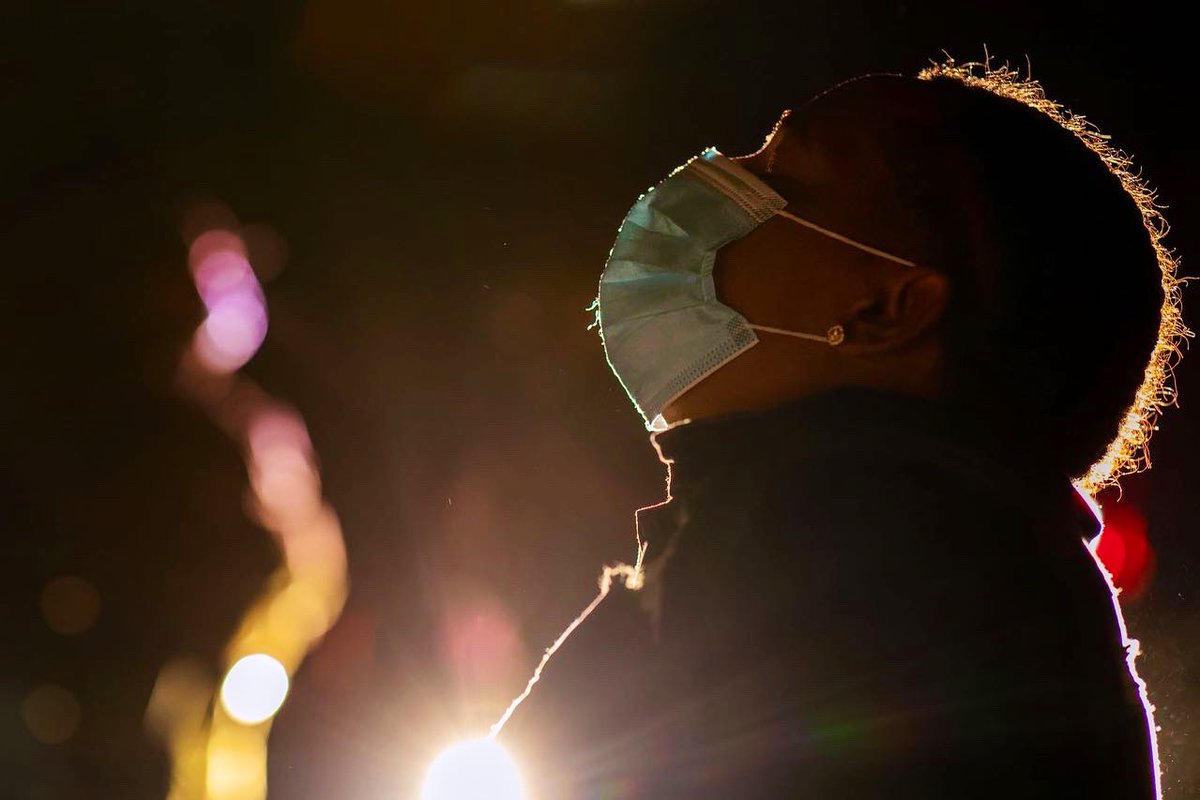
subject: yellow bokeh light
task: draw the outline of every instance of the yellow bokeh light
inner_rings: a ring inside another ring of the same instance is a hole
[[[490,736],[459,742],[439,754],[428,769],[419,800],[523,800],[524,796],[519,773],[514,762],[504,749]]]
[[[287,671],[278,660],[267,654],[259,653],[243,657],[230,668],[222,684],[220,695],[222,704],[229,716],[238,721],[247,724],[255,724],[265,721],[278,711],[287,695],[289,684]]]
[[[266,740],[250,729],[228,726],[212,736],[209,742],[206,775],[208,797],[212,800],[255,800],[264,796],[266,784]]]

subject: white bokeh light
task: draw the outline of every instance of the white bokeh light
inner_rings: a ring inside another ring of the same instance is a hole
[[[429,768],[421,792],[420,800],[523,800],[524,796],[519,774],[515,764],[505,750],[490,736],[460,742],[451,746],[438,755]]]
[[[230,668],[222,684],[220,696],[222,704],[229,716],[238,721],[247,724],[257,724],[271,717],[278,711],[287,695],[289,684],[287,672],[280,662],[267,654],[258,653],[242,657]]]

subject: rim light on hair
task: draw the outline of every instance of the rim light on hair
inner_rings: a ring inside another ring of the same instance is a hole
[[[1170,228],[1156,201],[1156,194],[1135,171],[1130,156],[1110,145],[1107,137],[1090,122],[1046,97],[1042,85],[1030,78],[1022,78],[1007,66],[992,68],[989,63],[974,62],[959,64],[949,57],[944,63],[936,63],[917,74],[920,79],[949,78],[1021,103],[1046,115],[1070,132],[1100,158],[1138,207],[1155,252],[1162,277],[1163,301],[1157,340],[1132,403],[1124,413],[1115,435],[1101,458],[1072,481],[1080,492],[1092,497],[1106,487],[1118,485],[1118,478],[1150,468],[1148,442],[1156,428],[1156,420],[1164,407],[1177,404],[1173,370],[1182,355],[1181,346],[1192,333],[1184,324],[1181,313],[1181,291],[1186,279],[1177,278],[1177,260],[1162,241]]]

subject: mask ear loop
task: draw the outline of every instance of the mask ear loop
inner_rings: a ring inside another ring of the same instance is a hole
[[[797,332],[747,322],[750,328],[764,331],[808,340],[828,343],[831,346],[835,347],[845,342],[845,332],[842,325],[836,324],[830,327],[824,336]]]
[[[875,256],[908,267],[917,267],[916,263],[867,245],[825,228],[789,212],[781,208],[777,213],[782,216],[828,237]],[[748,323],[750,328],[812,341],[825,342],[831,346],[836,347],[845,341],[845,332],[842,325],[836,324],[830,327],[824,336],[803,333],[767,326]]]
[[[784,217],[833,239],[873,255],[904,266],[917,267],[916,263],[867,245],[825,228],[789,212],[781,208],[777,213]]]

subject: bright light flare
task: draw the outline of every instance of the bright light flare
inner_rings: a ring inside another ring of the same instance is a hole
[[[483,737],[457,743],[443,751],[431,764],[422,788],[420,800],[523,800],[524,795],[518,770],[510,755],[491,737]]]
[[[243,657],[230,668],[223,682],[220,695],[222,704],[230,717],[245,724],[257,724],[271,717],[278,711],[287,695],[289,684],[287,671],[279,661],[267,654],[259,653]]]

